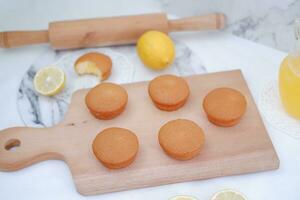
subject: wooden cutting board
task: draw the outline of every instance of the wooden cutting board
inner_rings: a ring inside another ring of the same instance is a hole
[[[173,183],[187,181],[276,169],[279,167],[279,160],[245,81],[240,71],[231,71],[186,77],[191,90],[191,94],[185,106],[177,111],[170,112],[160,111],[152,104],[147,91],[148,82],[142,82],[123,85],[127,90],[129,97],[127,108],[121,115],[114,119],[105,121],[95,119],[87,110],[84,100],[88,90],[77,91],[73,96],[69,111],[63,121],[55,127],[47,128],[26,128],[22,127],[6,129],[0,132],[0,169],[4,171],[11,171],[23,168],[39,161],[51,159],[60,159],[65,161],[70,168],[77,189],[81,194],[88,195]],[[134,163],[128,167],[120,170],[110,170],[102,166],[93,154],[91,146],[94,137],[102,130],[108,127],[123,127],[131,130],[137,134],[140,144],[140,150]],[[200,155],[190,161],[178,161],[170,158],[163,152],[158,143],[157,135],[160,128],[165,122],[178,118],[184,118],[192,120],[199,124],[204,129],[206,136],[206,142]],[[202,101],[205,95],[212,89],[225,86],[234,88],[240,91],[246,96],[248,103],[247,112],[238,125],[230,128],[217,127],[208,121],[202,108]]]

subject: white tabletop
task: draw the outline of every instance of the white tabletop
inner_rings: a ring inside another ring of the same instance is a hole
[[[114,199],[138,199],[159,199],[163,200],[178,194],[187,194],[196,196],[201,200],[208,200],[214,192],[226,188],[234,188],[242,192],[250,199],[256,200],[275,199],[300,199],[299,187],[300,183],[300,141],[286,135],[274,128],[264,120],[265,124],[281,162],[279,170],[243,175],[226,177],[160,186],[86,197],[80,195],[76,190],[69,169],[63,161],[45,161],[15,172],[4,173],[0,171],[0,199],[74,199],[103,199],[107,200]],[[198,40],[196,44],[188,35],[176,34],[173,38],[182,38],[199,53],[202,62],[209,72],[237,69],[241,69],[256,102],[258,102],[259,94],[266,83],[270,80],[276,79],[279,66],[281,61],[286,54],[276,50],[223,33],[196,33]],[[23,124],[17,112],[16,99],[17,90],[24,73],[37,56],[47,49],[46,45],[7,50],[0,49],[0,109],[2,114],[0,118],[0,129],[15,126],[22,126]],[[135,6],[138,11],[128,10],[126,14],[133,13],[141,13],[139,6]],[[151,5],[151,9],[147,8],[144,12],[156,11],[155,5]],[[65,18],[69,17],[72,12],[73,7],[66,12]],[[117,11],[111,5],[112,15],[116,15]],[[83,15],[88,17],[87,10]],[[77,12],[74,16],[80,16]]]

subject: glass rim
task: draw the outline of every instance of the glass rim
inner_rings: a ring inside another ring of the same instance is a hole
[[[294,30],[296,39],[299,40],[300,40],[300,18],[296,18],[294,21],[295,25],[293,26],[295,26]]]

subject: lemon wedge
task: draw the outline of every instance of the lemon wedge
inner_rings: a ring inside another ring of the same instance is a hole
[[[54,66],[50,66],[41,69],[37,72],[34,78],[34,86],[36,91],[41,94],[47,96],[52,96],[56,94],[57,94],[63,90],[65,83],[65,78],[66,80],[65,74],[61,68]]]
[[[198,200],[198,199],[192,196],[182,195],[177,195],[179,196],[175,196],[169,199],[170,200]]]
[[[244,195],[237,191],[231,189],[228,189],[220,191],[215,194],[214,195],[211,199],[212,200],[247,200],[247,199]]]

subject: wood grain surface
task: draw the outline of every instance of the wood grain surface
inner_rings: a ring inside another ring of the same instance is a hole
[[[170,112],[160,111],[152,104],[147,92],[147,82],[134,83],[125,85],[129,96],[129,101],[126,109],[121,115],[114,119],[105,121],[95,119],[88,111],[85,105],[84,99],[88,90],[80,90],[73,95],[72,102],[64,120],[56,126],[51,128],[9,128],[0,132],[0,170],[9,171],[20,169],[39,161],[50,159],[60,159],[65,161],[69,166],[77,189],[81,194],[88,195],[146,187],[179,182],[203,179],[276,169],[279,167],[279,160],[244,79],[240,71],[231,71],[186,77],[191,90],[191,94],[185,106],[176,111]],[[95,157],[92,151],[91,145],[94,138],[101,130],[109,127],[121,127],[129,129],[136,133],[139,139],[140,149],[134,163],[128,167],[120,170],[111,170],[104,167]],[[157,138],[160,127],[168,121],[179,118],[189,119],[194,121],[204,129],[206,137],[206,142],[200,155],[190,161],[179,161],[168,157],[159,146]],[[248,104],[247,111],[239,124],[233,127],[227,128],[215,126],[208,121],[202,108],[202,100],[209,91],[218,87],[231,87],[240,91],[246,96]]]
[[[168,20],[166,13],[154,13],[152,14],[148,14],[125,16],[98,18],[90,19],[72,20],[53,22],[49,23],[49,27],[48,30],[36,31],[14,31],[0,32],[0,48],[9,48],[42,43],[50,43],[53,48],[58,49],[70,49],[87,47],[131,44],[135,43],[142,34],[147,31],[155,30],[167,33],[177,31],[187,31],[214,30],[224,28],[226,24],[226,18],[224,14],[220,13],[215,13],[204,15],[172,20]]]

